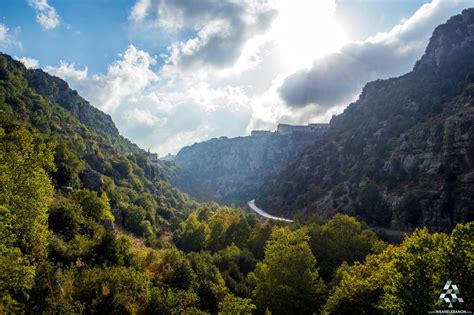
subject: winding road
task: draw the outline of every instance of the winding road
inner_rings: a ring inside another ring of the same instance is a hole
[[[276,217],[267,213],[255,205],[255,200],[252,200],[248,202],[248,204],[249,208],[258,214],[264,217],[269,219],[287,222],[293,222],[293,220],[291,220],[279,217]]]

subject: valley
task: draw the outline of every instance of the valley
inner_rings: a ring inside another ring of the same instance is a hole
[[[472,313],[474,304],[474,10],[472,1],[434,1],[425,3],[355,2],[348,7],[345,1],[291,3],[256,1],[185,1],[137,0],[125,3],[105,1],[81,2],[32,0],[1,2],[0,52],[0,314],[256,314],[318,314],[322,315]],[[352,37],[367,19],[371,33]],[[411,70],[400,76],[398,63],[410,63]],[[344,35],[341,20],[354,27]],[[23,53],[36,53],[41,62]],[[59,66],[46,65],[57,58]],[[117,53],[118,47],[127,47],[124,53]],[[407,55],[418,57],[414,64]],[[172,152],[161,157],[155,152]]]

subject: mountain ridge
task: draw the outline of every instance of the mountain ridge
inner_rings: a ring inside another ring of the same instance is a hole
[[[306,149],[276,177],[262,186],[256,199],[257,204],[268,211],[286,215],[300,213],[304,214],[345,212],[362,217],[371,224],[388,226],[403,229],[410,229],[422,225],[434,230],[451,230],[456,222],[474,220],[472,210],[474,187],[470,183],[463,184],[459,179],[471,172],[471,152],[474,139],[467,124],[472,124],[471,112],[473,104],[472,85],[474,66],[474,9],[467,9],[436,28],[424,54],[414,67],[413,71],[399,77],[371,82],[364,87],[358,100],[347,107],[342,114],[333,117],[328,132],[312,146]],[[456,147],[461,147],[460,154],[450,160],[445,158],[435,174],[426,174],[422,168],[420,173],[396,166],[395,151],[409,135],[403,134],[424,123],[434,124],[437,119],[443,121],[434,136],[441,145],[438,150],[446,149],[443,154],[452,155]],[[455,141],[443,147],[443,140],[449,133],[458,135],[455,139],[467,138],[461,142]],[[428,196],[436,190],[438,203],[430,206]],[[456,120],[455,116],[465,111],[463,122]],[[415,215],[408,209],[415,204]],[[454,127],[450,128],[449,121],[455,121]],[[451,188],[453,184],[464,192]],[[407,180],[410,175],[413,185]]]

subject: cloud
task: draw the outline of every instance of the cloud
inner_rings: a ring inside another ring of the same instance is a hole
[[[244,1],[240,2],[207,0],[193,1],[179,0],[175,1],[153,0],[139,0],[133,7],[129,17],[133,22],[152,27],[160,28],[167,32],[175,32],[179,31],[195,33],[193,37],[189,39],[172,43],[167,54],[167,62],[189,69],[198,67],[209,66],[220,68],[231,66],[239,57],[247,41],[253,37],[268,30],[277,12],[274,7],[264,1]]]
[[[49,73],[57,76],[62,78],[67,81],[75,82],[80,81],[87,79],[88,73],[88,68],[86,67],[82,70],[76,68],[74,63],[68,63],[62,60],[61,59],[59,67],[47,66],[43,69]]]
[[[47,71],[67,79],[68,83],[95,106],[110,114],[123,134],[144,148],[149,148],[161,155],[175,153],[183,146],[221,136],[235,137],[249,134],[252,129],[274,129],[279,122],[292,123],[325,122],[345,108],[347,101],[356,98],[360,90],[354,86],[390,73],[407,71],[421,55],[427,39],[436,25],[445,20],[447,16],[460,12],[454,5],[434,3],[441,8],[434,10],[430,6],[420,11],[420,18],[413,17],[386,33],[381,33],[362,42],[348,44],[337,54],[332,55],[308,69],[295,72],[302,64],[288,48],[295,42],[305,48],[305,40],[311,41],[309,47],[319,53],[319,46],[328,39],[326,29],[313,31],[317,24],[307,24],[316,16],[310,12],[316,11],[322,26],[328,26],[331,19],[323,17],[334,11],[331,0],[317,2],[302,20],[300,11],[285,11],[292,3],[277,7],[280,13],[270,27],[262,24],[258,13],[273,15],[272,8],[263,2],[201,1],[173,1],[141,0],[136,2],[129,16],[133,27],[141,28],[143,32],[155,36],[153,32],[175,33],[177,40],[173,42],[171,37],[167,54],[156,57],[131,45],[101,74],[90,74],[87,68],[64,62],[55,67],[46,67]],[[298,100],[302,105],[286,106],[284,100],[280,97],[285,88],[296,92],[291,97]],[[299,22],[296,42],[290,39],[293,32],[281,34],[288,22]],[[243,36],[235,33],[234,28],[243,22]],[[302,84],[307,87],[306,98],[301,99]],[[251,31],[254,27],[262,31],[256,35]],[[380,59],[384,53],[388,57],[383,64]],[[226,53],[229,47],[235,48],[235,52]]]
[[[21,62],[25,65],[25,67],[29,68],[33,68],[34,69],[39,67],[39,61],[33,58],[29,57],[16,57],[14,58]]]
[[[144,20],[151,5],[151,1],[149,0],[138,0],[132,8],[129,18],[134,21],[142,21]]]
[[[147,109],[133,108],[133,109],[125,111],[123,118],[129,121],[131,125],[135,125],[141,127],[153,127],[157,125],[163,126],[166,122],[166,119],[161,119],[155,116]]]
[[[13,32],[4,24],[0,23],[0,48],[4,48],[11,47],[21,50],[23,49],[22,44],[17,38],[19,33],[21,30],[20,26],[15,28],[14,27]]]
[[[5,25],[0,23],[0,45],[2,46],[6,46],[10,44],[11,42],[11,36],[10,36],[8,27]]]
[[[230,86],[216,87],[206,82],[199,82],[196,77],[177,78],[173,76],[169,77],[162,73],[159,81],[148,87],[146,91],[122,104],[123,115],[117,115],[113,117],[125,135],[136,140],[142,147],[150,148],[161,155],[171,152],[175,153],[185,145],[198,141],[203,141],[213,137],[226,136],[240,136],[247,126],[252,114],[251,100],[242,89]]]
[[[66,80],[75,88],[81,91],[84,97],[90,101],[95,106],[109,113],[113,113],[121,104],[125,100],[129,97],[135,95],[140,92],[152,82],[158,79],[157,75],[153,71],[150,67],[156,63],[156,59],[142,50],[130,45],[124,53],[118,55],[119,59],[109,65],[106,73],[89,76],[87,66],[82,70],[76,68],[74,64],[69,64],[61,60],[59,67],[49,66],[45,67],[45,71],[58,76]]]
[[[37,23],[41,25],[45,29],[54,29],[60,25],[60,20],[59,16],[56,11],[55,8],[48,4],[48,0],[28,0],[28,4],[35,9],[36,13],[36,19]]]
[[[421,55],[426,46],[433,29],[452,15],[459,13],[466,5],[466,1],[444,1],[436,0],[422,6],[406,21],[392,28],[389,32],[380,33],[362,42],[356,42],[345,45],[339,52],[315,61],[311,68],[300,70],[287,77],[280,89],[280,95],[289,107],[304,107],[310,104],[316,105],[320,109],[328,109],[339,103],[352,100],[353,95],[357,94],[365,83],[372,80],[400,75],[411,70],[415,62]]]

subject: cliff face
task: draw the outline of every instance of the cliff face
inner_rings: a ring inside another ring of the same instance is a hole
[[[387,194],[387,199],[392,201],[391,206],[393,210],[392,225],[398,228],[403,228],[407,226],[428,226],[435,230],[444,230],[457,222],[466,222],[474,220],[474,154],[474,97],[467,95],[446,104],[447,113],[443,116],[421,124],[400,135],[398,143],[385,167],[388,172],[400,176],[411,176],[412,186],[408,185],[407,189],[417,189],[424,192],[424,196],[419,196],[418,205],[409,209],[400,205],[404,198]]]
[[[254,132],[253,136],[232,138],[223,137],[195,144],[184,148],[177,154],[175,161],[177,165],[191,174],[200,184],[207,193],[207,199],[211,199],[231,203],[242,203],[254,198],[256,189],[266,180],[276,173],[293,158],[304,146],[312,143],[319,137],[322,132],[304,133],[295,133],[284,135],[277,133],[265,132]]]
[[[357,215],[374,225],[383,225],[405,230],[420,226],[426,226],[433,230],[451,230],[457,222],[474,220],[473,195],[474,129],[473,125],[474,91],[474,9],[468,9],[436,28],[424,55],[417,63],[412,72],[397,78],[372,82],[366,85],[358,101],[352,104],[341,114],[332,119],[330,129],[322,139],[299,154],[296,159],[277,176],[262,186],[257,197],[257,203],[264,208],[284,215],[344,212]]]

